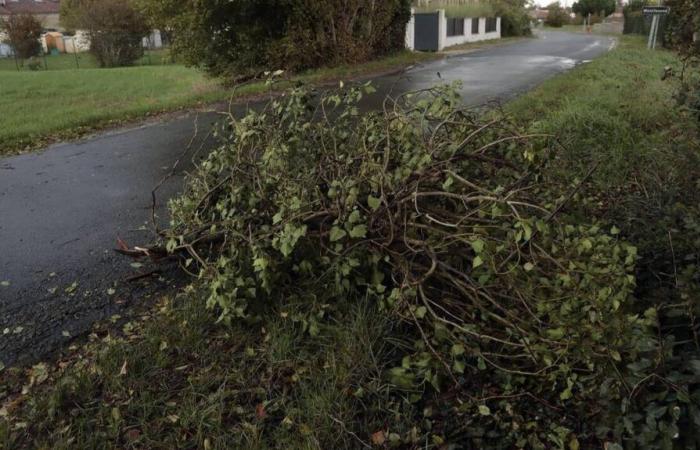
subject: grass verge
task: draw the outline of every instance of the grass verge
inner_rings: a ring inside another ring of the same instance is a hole
[[[37,149],[55,141],[80,137],[96,130],[151,115],[231,99],[231,89],[193,69],[178,65],[150,65],[123,68],[66,70],[27,72],[0,71],[0,137],[0,156],[7,156]],[[296,82],[316,83],[367,76],[392,70],[437,57],[426,53],[403,52],[383,59],[362,64],[319,69],[299,74],[280,87]],[[258,94],[269,89],[264,82],[246,84],[235,91],[237,98]]]

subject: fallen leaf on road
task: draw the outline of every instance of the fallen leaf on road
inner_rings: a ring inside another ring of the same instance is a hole
[[[375,445],[376,445],[380,446],[384,444],[386,440],[386,436],[385,431],[381,430],[376,432],[371,435],[371,442]]]
[[[264,405],[261,403],[256,406],[256,417],[259,419],[263,419],[266,417],[266,413]]]
[[[132,442],[138,440],[141,434],[140,430],[136,429],[131,429],[124,433],[124,438],[125,436],[126,440]]]
[[[33,366],[31,370],[31,374],[30,383],[32,385],[37,385],[42,383],[48,379],[48,366],[44,363],[40,363]]]

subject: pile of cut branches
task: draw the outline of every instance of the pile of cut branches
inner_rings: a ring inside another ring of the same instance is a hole
[[[646,348],[654,347],[654,310],[641,315],[627,314],[625,306],[636,283],[632,275],[637,250],[616,238],[617,229],[604,229],[593,223],[569,223],[558,215],[563,205],[577,199],[576,185],[562,191],[541,184],[540,173],[551,156],[555,143],[547,136],[525,134],[503,116],[489,121],[462,107],[454,87],[440,87],[387,99],[381,112],[360,115],[360,100],[373,87],[366,85],[317,97],[300,88],[270,102],[264,110],[229,120],[228,139],[189,176],[185,194],[171,202],[172,222],[166,233],[167,253],[181,255],[184,266],[198,277],[210,307],[219,309],[222,320],[261,318],[265,311],[293,303],[308,311],[307,331],[312,335],[323,325],[323,314],[344,303],[370,299],[413,332],[412,345],[385,375],[397,389],[411,391],[414,401],[436,396],[449,413],[443,432],[458,440],[541,443],[614,438],[595,435],[591,425],[599,414],[598,399],[622,399],[630,385],[620,370]]]

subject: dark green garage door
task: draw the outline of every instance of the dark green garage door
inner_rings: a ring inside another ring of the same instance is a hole
[[[439,51],[439,12],[433,13],[419,13],[415,14],[415,49],[421,51]]]

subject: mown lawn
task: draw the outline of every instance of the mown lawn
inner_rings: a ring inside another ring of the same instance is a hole
[[[38,71],[50,70],[48,71],[80,69],[98,68],[97,60],[88,52],[83,52],[76,54],[68,54],[50,55],[34,58],[40,64]],[[145,51],[144,56],[134,63],[135,66],[150,65],[157,65],[170,64],[174,62],[171,56],[169,49],[153,50]],[[0,71],[30,71],[28,61],[17,61],[13,58],[0,58]]]
[[[8,154],[38,145],[57,134],[61,137],[70,137],[96,126],[160,111],[174,109],[223,98],[227,92],[217,82],[192,69],[174,65],[170,66],[145,66],[110,69],[91,69],[32,72],[0,71],[0,109],[3,113],[0,117],[0,154]]]
[[[232,90],[223,86],[218,80],[209,78],[197,70],[179,65],[148,65],[108,69],[74,69],[39,71],[0,70],[0,157],[32,150],[59,139],[70,139],[106,126],[156,113],[230,99]],[[294,76],[290,82],[320,83],[336,79],[348,79],[399,68],[436,57],[434,54],[403,52],[396,55],[363,64],[318,69]],[[238,96],[260,93],[269,89],[264,82],[245,85],[235,91]],[[57,57],[68,68],[71,63],[71,55]],[[278,86],[283,87],[289,85],[288,81]],[[161,53],[158,58],[166,58]]]

